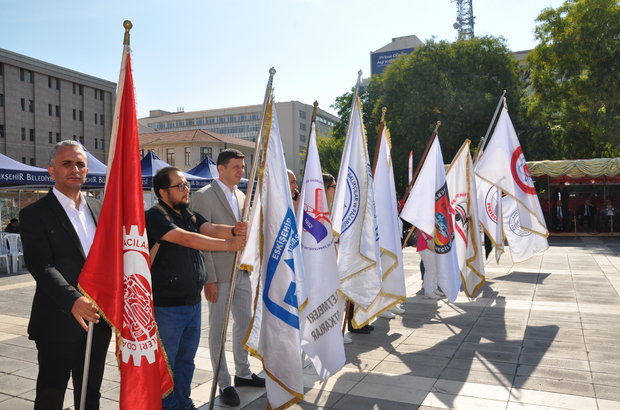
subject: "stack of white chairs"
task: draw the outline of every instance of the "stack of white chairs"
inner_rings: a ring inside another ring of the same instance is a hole
[[[21,239],[19,234],[14,234],[10,233],[3,236],[8,244],[8,252],[12,259],[12,264],[14,272],[17,273],[19,269],[23,269],[23,252],[20,251],[21,245]],[[17,267],[19,263],[19,268]]]
[[[0,232],[0,260],[7,271],[7,275],[11,273],[10,269],[9,258],[8,259],[9,253],[8,246],[5,237],[7,234],[4,232]]]

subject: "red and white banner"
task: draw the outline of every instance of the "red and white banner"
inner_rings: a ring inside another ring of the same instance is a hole
[[[111,326],[117,337],[117,355],[121,368],[119,409],[162,409],[162,397],[173,389],[172,379],[158,335],[153,306],[148,244],[143,201],[136,107],[129,49],[126,45],[123,54],[112,133],[111,150],[104,200],[92,247],[79,278],[80,289],[97,305],[105,319]]]

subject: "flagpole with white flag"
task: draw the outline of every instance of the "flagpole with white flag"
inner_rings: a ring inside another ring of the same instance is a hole
[[[339,289],[349,301],[355,304],[356,309],[368,309],[378,295],[382,285],[381,278],[379,239],[376,216],[373,187],[360,99],[358,93],[362,72],[359,71],[355,95],[353,97],[350,119],[346,136],[331,214],[334,234],[338,239],[338,263],[341,284]],[[358,328],[366,324],[352,321],[353,327]]]
[[[467,296],[471,299],[475,296],[486,281],[485,276],[483,251],[480,241],[481,237],[479,227],[476,187],[470,151],[470,140],[466,140],[459,150],[446,173],[447,184],[452,207],[455,211],[455,247],[464,290]]]
[[[260,278],[256,289],[255,312],[245,343],[245,348],[262,361],[266,376],[267,397],[270,409],[285,409],[302,400],[304,396],[300,335],[300,320],[299,311],[307,305],[307,292],[299,236],[288,181],[287,171],[283,152],[275,107],[272,97],[269,105],[267,121],[267,130],[259,180],[259,185],[261,204],[261,216],[260,221],[262,236],[259,240],[261,248]]]
[[[121,410],[142,408],[161,409],[163,396],[169,394],[173,387],[171,375],[157,330],[153,307],[149,253],[142,193],[142,182],[139,155],[138,127],[129,44],[129,31],[132,26],[131,21],[124,21],[125,37],[111,139],[111,147],[104,199],[93,243],[78,280],[80,289],[100,310],[105,320],[110,324],[117,338],[117,356],[121,374],[119,406]]]
[[[308,291],[308,304],[300,313],[301,347],[311,360],[320,379],[324,381],[340,370],[345,363],[343,336],[340,330],[341,316],[338,300],[338,288],[340,283],[335,246],[323,180],[319,155],[316,143],[316,125],[315,120],[318,103],[315,102],[313,116],[311,123],[303,181],[297,213],[298,232],[300,232],[302,253]]]
[[[433,255],[435,259],[437,280],[438,284],[450,302],[456,301],[461,283],[457,258],[454,245],[454,211],[450,204],[450,198],[446,180],[444,164],[438,137],[434,132],[434,139],[418,175],[401,212],[400,217],[412,224],[425,233],[432,236],[434,240],[434,251]]]
[[[272,67],[269,71],[269,78],[265,93],[263,108],[263,113],[258,135],[255,144],[255,149],[248,181],[248,185],[243,210],[241,217],[241,221],[247,221],[254,189],[254,180],[260,161],[264,131],[266,122],[267,112],[273,88],[273,80],[276,70]],[[229,289],[226,302],[223,322],[215,368],[211,388],[209,406],[209,410],[214,409],[214,401],[222,358],[225,345],[227,331],[233,295],[235,288],[232,284],[236,283],[236,277],[240,263],[241,253],[237,250],[233,264]],[[249,230],[248,242],[250,244],[246,255],[252,255],[252,251],[255,250],[255,242],[249,242],[257,238]],[[245,269],[250,271],[253,269]]]
[[[368,323],[380,314],[387,311],[397,305],[406,301],[406,292],[401,241],[401,229],[398,214],[394,176],[390,151],[391,145],[389,131],[385,125],[385,114],[387,109],[383,108],[382,118],[380,124],[376,150],[372,170],[374,195],[382,200],[375,202],[379,237],[382,278],[382,286],[380,292],[368,309],[355,309],[354,319],[355,323]]]

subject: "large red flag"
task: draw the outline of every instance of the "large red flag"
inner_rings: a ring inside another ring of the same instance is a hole
[[[79,278],[79,286],[89,299],[97,305],[117,336],[117,355],[121,374],[120,397],[120,409],[161,409],[163,397],[172,390],[173,385],[171,376],[158,335],[154,315],[149,258],[149,249],[146,231],[139,152],[138,129],[129,47],[125,46],[121,66],[111,143],[111,151],[104,199],[93,244]]]

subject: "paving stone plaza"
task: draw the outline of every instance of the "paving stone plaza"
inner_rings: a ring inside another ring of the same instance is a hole
[[[486,265],[487,282],[475,301],[469,301],[462,292],[454,304],[422,298],[418,255],[411,247],[404,250],[407,293],[406,312],[392,320],[378,319],[371,334],[352,334],[353,343],[345,345],[347,359],[345,367],[325,383],[320,382],[310,361],[305,362],[305,400],[292,409],[385,410],[409,409],[508,410],[525,409],[620,410],[620,237],[590,236],[586,237],[554,237],[549,239],[550,250],[525,262],[514,265],[506,253],[499,264],[489,260]],[[37,370],[36,350],[26,331],[35,284],[31,275],[25,270],[7,276],[5,269],[0,271],[0,410],[32,409]],[[203,335],[197,357],[192,397],[198,409],[206,410],[211,388],[212,371],[207,344],[207,306],[203,303]],[[103,410],[118,409],[119,377],[112,343],[110,347],[103,389]],[[242,387],[237,389],[241,399],[240,409],[255,410],[267,408],[266,391],[260,388]],[[66,409],[75,409],[69,391],[65,398]],[[254,372],[261,370],[259,361],[252,359]],[[215,398],[215,409],[229,408]],[[231,351],[229,334],[226,350]]]

